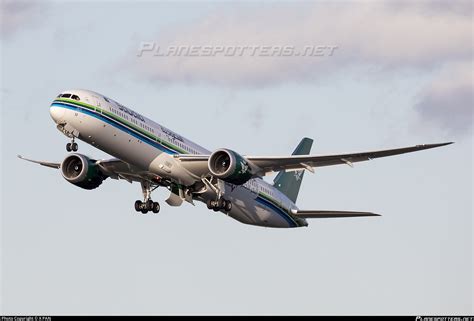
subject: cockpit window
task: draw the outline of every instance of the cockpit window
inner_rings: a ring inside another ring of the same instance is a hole
[[[71,98],[78,101],[81,99],[76,95],[72,95]]]
[[[72,95],[67,93],[65,94],[64,94],[60,97],[65,98],[70,98],[71,96]]]
[[[60,94],[56,97],[59,98],[63,95],[61,94]]]

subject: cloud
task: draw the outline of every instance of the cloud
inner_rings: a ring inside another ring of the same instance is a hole
[[[381,66],[383,70],[406,69],[429,69],[455,61],[463,61],[472,57],[472,4],[468,2],[437,2],[429,3],[391,2],[369,3],[302,3],[290,6],[283,4],[269,6],[249,4],[237,6],[224,5],[201,19],[180,27],[173,26],[161,31],[157,39],[143,39],[143,41],[155,41],[163,50],[172,46],[290,46],[300,49],[310,46],[338,46],[332,56],[327,55],[321,56],[261,57],[248,55],[203,57],[178,56],[158,57],[146,52],[140,57],[134,57],[133,65],[151,81],[166,82],[203,83],[228,86],[261,87],[281,84],[287,82],[305,82],[323,78],[329,72],[343,71],[353,66],[368,65]]]
[[[420,94],[418,103],[415,105],[415,109],[419,114],[423,122],[433,124],[444,129],[454,135],[459,136],[471,133],[474,120],[474,82],[473,71],[474,66],[472,61],[452,63],[445,66],[434,79]]]
[[[2,38],[9,38],[18,33],[35,25],[43,15],[43,11],[46,7],[46,5],[37,1],[24,1],[2,0],[0,6],[0,18],[1,34]]]

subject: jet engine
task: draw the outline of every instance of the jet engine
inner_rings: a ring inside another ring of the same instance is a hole
[[[214,176],[232,184],[241,185],[248,181],[253,176],[252,171],[248,163],[244,157],[233,151],[228,149],[219,149],[212,153],[209,158],[208,165],[210,173]]]
[[[84,189],[91,190],[96,188],[107,178],[99,169],[95,162],[86,156],[81,154],[74,153],[69,155],[65,158],[61,164],[61,172],[63,177],[69,182]]]

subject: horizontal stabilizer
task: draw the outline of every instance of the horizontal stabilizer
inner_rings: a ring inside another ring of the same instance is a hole
[[[339,211],[309,210],[300,210],[293,212],[293,215],[300,218],[333,218],[354,217],[377,216],[381,216],[381,215],[369,212],[365,212],[343,211]]]

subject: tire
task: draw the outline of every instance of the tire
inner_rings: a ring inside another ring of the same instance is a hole
[[[225,207],[225,211],[228,212],[230,212],[232,209],[232,202],[230,201],[226,201]]]
[[[225,200],[221,198],[222,199],[219,199],[217,203],[217,207],[220,209],[224,209],[226,202]]]
[[[147,214],[148,210],[146,209],[142,209],[141,212],[143,214]]]
[[[138,199],[135,203],[135,207],[134,205],[136,211],[138,212],[141,211],[142,202],[139,200]]]
[[[207,204],[207,208],[210,210],[213,208],[212,203],[212,202],[213,201],[209,200],[205,203]]]
[[[158,202],[154,202],[153,205],[153,211],[152,209],[153,213],[155,213],[156,214],[160,212],[160,204]]]
[[[152,211],[154,207],[154,202],[150,199],[149,199],[146,204],[146,206],[147,210],[148,210]]]
[[[71,144],[72,143],[68,143],[67,142],[66,147],[67,152],[71,152],[72,151]]]
[[[71,148],[73,152],[74,150],[74,152],[78,151],[78,144],[76,143],[72,143]]]

